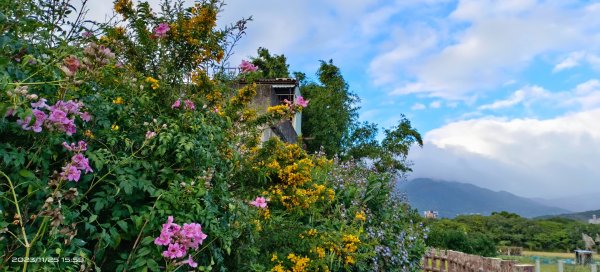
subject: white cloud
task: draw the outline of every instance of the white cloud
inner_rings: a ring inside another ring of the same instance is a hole
[[[414,104],[411,108],[411,110],[422,110],[427,108],[424,104],[420,103],[418,103]]]
[[[413,177],[428,177],[467,182],[497,190],[507,190],[521,195],[554,197],[579,194],[587,191],[591,188],[600,188],[597,178],[600,174],[600,169],[597,164],[600,148],[600,109],[596,109],[545,120],[533,119],[506,119],[482,118],[451,123],[429,132],[425,136],[425,148],[411,151],[410,157],[415,163]]]
[[[438,100],[432,102],[428,105],[432,108],[436,109],[441,107],[442,103],[442,101]]]
[[[576,52],[584,49],[594,51],[600,49],[600,18],[588,8],[557,2],[520,1],[462,0],[451,14],[443,20],[443,24],[451,26],[460,26],[449,35],[440,35],[446,38],[437,42],[442,46],[433,52],[427,51],[423,54],[413,57],[420,61],[409,72],[413,80],[399,84],[394,90],[393,94],[425,93],[431,96],[453,99],[463,99],[470,96],[474,93],[487,91],[510,80],[521,71],[530,65],[534,59],[549,54]],[[389,59],[386,66],[414,65],[414,61],[406,63],[402,60]],[[405,70],[391,75],[378,75],[389,78],[400,77]],[[438,31],[443,33],[445,29],[439,27]],[[562,66],[575,65],[568,62]],[[404,46],[410,46],[408,41]]]
[[[541,98],[545,98],[550,96],[549,92],[541,87],[537,86],[527,86],[514,92],[509,98],[502,100],[498,100],[490,104],[485,104],[478,107],[478,110],[495,110],[499,109],[512,107],[518,104],[524,103],[529,104],[533,101]]]
[[[573,52],[571,53],[564,59],[554,67],[553,71],[556,72],[570,68],[576,67],[576,66],[580,65],[581,60],[584,58],[585,54],[584,52],[578,51],[577,52]]]

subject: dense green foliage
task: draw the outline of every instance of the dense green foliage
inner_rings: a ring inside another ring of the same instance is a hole
[[[341,74],[340,70],[331,60],[328,62],[322,61],[317,73],[319,83],[310,82],[302,86],[301,92],[305,98],[311,100],[311,107],[306,109],[303,113],[302,119],[303,123],[302,134],[309,152],[316,152],[321,150],[330,156],[343,153],[348,147],[350,143],[350,133],[352,125],[357,119],[357,107],[358,97],[349,91],[349,87]]]
[[[487,246],[479,250],[474,250],[477,244],[483,245],[488,243],[485,238],[489,238],[497,246],[518,246],[530,250],[544,251],[571,252],[576,249],[583,249],[582,232],[595,238],[600,232],[600,226],[569,219],[558,218],[542,219],[528,219],[512,213],[500,212],[489,216],[473,215],[464,215],[451,219],[430,220],[426,223],[430,229],[430,234],[427,241],[428,245],[439,247],[459,250],[473,248],[473,253],[485,255],[489,252]],[[461,235],[467,238],[465,244],[455,243]],[[481,241],[471,241],[477,239]]]
[[[261,113],[249,105],[256,92],[252,80],[264,74],[247,63],[239,79],[244,78],[248,84],[241,89],[232,89],[227,77],[210,73],[221,67],[229,37],[237,37],[244,30],[245,20],[224,29],[216,29],[216,18],[224,3],[216,0],[199,1],[189,8],[178,2],[163,1],[160,12],[152,11],[148,3],[116,0],[113,6],[121,21],[108,24],[92,24],[93,33],[81,26],[81,21],[70,23],[64,18],[74,7],[47,0],[24,0],[15,5],[12,1],[0,0],[0,177],[0,268],[9,271],[92,271],[186,271],[191,269],[209,271],[416,271],[425,248],[424,233],[417,214],[393,195],[396,172],[370,168],[352,160],[338,161],[307,153],[298,146],[275,139],[259,143],[261,129],[290,118],[295,111],[309,110],[313,105],[284,104],[272,107]],[[418,137],[411,133],[398,133],[387,146],[403,153]],[[343,81],[323,78],[323,84],[348,89]],[[323,63],[325,74],[334,70],[333,77],[342,77],[332,64]],[[280,72],[283,67],[265,68]]]

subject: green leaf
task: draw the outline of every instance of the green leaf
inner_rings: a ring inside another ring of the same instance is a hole
[[[89,218],[88,222],[90,223],[94,222],[97,218],[98,216],[94,214],[92,214]]]
[[[152,271],[158,271],[160,270],[159,266],[156,261],[152,259],[148,259],[146,265],[147,263],[147,267]]]
[[[19,175],[26,178],[35,178],[35,174],[32,172],[25,169],[21,169],[19,172]]]
[[[125,221],[121,220],[117,222],[117,225],[119,225],[119,227],[125,231],[129,230],[128,229],[128,225]]]

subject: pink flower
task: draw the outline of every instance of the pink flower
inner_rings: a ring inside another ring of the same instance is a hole
[[[71,55],[67,57],[66,57],[63,62],[64,64],[73,75],[76,71],[77,71],[80,66],[80,62],[77,58],[76,56]]]
[[[88,31],[86,31],[82,33],[82,35],[84,38],[88,38],[92,36],[92,32]]]
[[[177,100],[173,103],[171,107],[172,109],[177,108],[179,108],[181,104],[181,100],[179,99]]]
[[[162,38],[166,36],[166,34],[170,29],[169,25],[166,23],[160,23],[154,30],[154,36],[158,38]]]
[[[145,136],[146,139],[150,139],[154,138],[157,134],[156,132],[152,131],[147,131],[147,132]]]
[[[194,268],[196,268],[198,265],[199,264],[193,261],[195,260],[193,260],[191,255],[189,255],[187,262],[188,265]]]
[[[185,247],[176,243],[172,244],[169,244],[167,250],[163,252],[163,256],[169,258],[173,259],[183,257],[186,253]]]
[[[72,165],[69,165],[63,168],[63,172],[61,173],[61,177],[71,181],[75,181],[76,182],[78,181],[80,177],[81,171],[76,168],[76,167]]]
[[[303,107],[307,107],[308,104],[310,100],[305,100],[302,96],[298,96],[296,100],[296,104],[301,106]]]
[[[87,112],[82,112],[84,113],[80,113],[80,117],[84,122],[88,122],[91,121],[91,115]]]
[[[157,245],[163,245],[165,246],[170,244],[171,242],[171,235],[170,235],[167,233],[161,233],[160,236],[155,239],[154,242]]]
[[[257,197],[255,200],[250,202],[250,204],[259,208],[266,208],[267,206],[267,202],[265,198],[263,197]]]
[[[195,105],[191,100],[187,99],[184,101],[185,107],[185,108],[189,110],[193,110],[195,109]]]
[[[239,69],[240,67],[242,73],[253,72],[257,70],[258,68],[250,62],[246,60],[242,60],[241,64],[239,65]]]

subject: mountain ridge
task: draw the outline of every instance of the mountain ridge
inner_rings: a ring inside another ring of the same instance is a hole
[[[506,211],[516,213],[524,217],[533,217],[572,213],[568,210],[542,204],[535,200],[523,197],[504,191],[494,191],[471,184],[454,181],[437,180],[425,178],[420,178],[399,183],[397,189],[401,192],[405,193],[411,206],[422,212],[428,210],[433,210],[438,211],[440,217],[444,217],[451,218],[463,214],[477,214],[488,215],[494,212]]]

